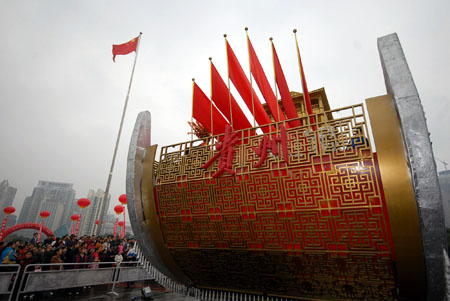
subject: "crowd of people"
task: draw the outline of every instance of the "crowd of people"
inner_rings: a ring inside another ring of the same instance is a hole
[[[138,259],[135,251],[135,239],[114,239],[112,235],[105,237],[88,236],[78,237],[74,235],[67,235],[61,238],[57,238],[52,235],[39,242],[38,235],[36,232],[29,241],[25,241],[0,242],[0,262],[2,265],[0,269],[8,269],[7,264],[20,264],[21,268],[19,275],[21,278],[27,265],[34,264],[33,271],[39,271],[50,270],[99,268],[100,262],[105,262],[110,264],[102,264],[101,267],[112,267],[124,261],[135,261]]]
[[[132,261],[136,260],[136,254],[134,250],[135,239],[115,239],[111,236],[106,237],[86,236],[79,238],[74,235],[67,235],[61,238],[57,238],[52,235],[39,243],[36,232],[29,242],[15,241],[7,243],[3,242],[0,243],[0,260],[1,264],[17,263],[24,267],[30,264],[45,264],[50,263],[54,264],[61,263],[73,263],[73,265],[57,266],[51,266],[50,269],[75,268],[94,268],[99,266],[94,264],[87,266],[86,263],[105,262],[113,262]],[[41,269],[45,269],[44,265]]]

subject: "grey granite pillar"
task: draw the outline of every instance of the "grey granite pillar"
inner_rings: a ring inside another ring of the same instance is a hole
[[[384,75],[387,91],[392,97],[398,114],[403,135],[403,139],[409,162],[412,185],[413,185],[418,209],[422,237],[427,283],[427,294],[428,300],[444,300],[446,292],[444,252],[447,248],[446,233],[442,201],[434,158],[423,108],[397,34],[393,33],[378,39],[378,47]]]

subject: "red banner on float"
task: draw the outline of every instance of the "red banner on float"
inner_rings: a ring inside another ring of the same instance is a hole
[[[254,49],[248,36],[247,38],[248,42],[248,47],[250,60],[251,72],[262,94],[265,99],[269,109],[275,121],[282,121],[286,120],[282,109],[277,102],[277,100],[273,91],[271,88],[263,69],[261,65]]]

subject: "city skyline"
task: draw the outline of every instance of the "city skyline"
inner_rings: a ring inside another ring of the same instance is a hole
[[[20,215],[21,212],[24,204],[25,204],[32,193],[34,186],[31,190],[31,191],[30,195],[26,196],[24,200],[21,202],[16,198],[13,199],[9,205],[3,205],[0,198],[0,207],[3,208],[7,206],[12,206],[16,209],[15,213],[19,215]],[[76,191],[74,188],[75,192],[75,197],[77,200],[81,198],[88,197],[91,189],[92,190],[94,189],[92,188],[88,190],[88,192],[83,196],[77,197]],[[111,204],[108,200],[107,212],[104,213],[114,213],[113,210],[113,206],[111,207],[108,206]],[[52,182],[58,182],[60,181],[39,180],[38,181],[38,185],[40,181]],[[6,179],[4,179],[0,184],[0,189],[1,187],[1,183],[4,182],[10,182]],[[114,203],[114,206],[118,204],[120,204],[117,199],[117,204]],[[99,188],[96,190],[100,190],[104,191],[103,190]],[[0,214],[0,219],[2,216],[0,212]],[[72,185],[76,185],[73,182]],[[18,191],[17,188],[16,191]]]
[[[63,223],[69,230],[71,225],[70,216],[73,214],[80,214],[80,209],[77,204],[78,198],[76,196],[76,191],[72,189],[73,183],[67,183],[39,180],[31,195],[26,197],[22,207],[18,208],[13,201],[9,202],[5,205],[2,198],[2,192],[0,195],[0,206],[1,210],[8,206],[13,206],[16,210],[15,212],[17,223],[34,222],[40,223],[39,212],[46,210],[52,212],[50,216],[44,220],[44,225],[48,227],[52,230],[57,230]],[[104,194],[103,189],[90,189],[85,197],[91,200],[91,205],[86,208],[82,213],[88,216],[88,219],[82,218],[80,225],[80,233],[90,233],[92,230],[88,223],[98,219],[99,211],[99,205],[103,198],[99,196]],[[65,197],[66,201],[60,202],[64,199],[64,195],[50,197],[44,192],[36,192],[40,188],[53,185],[61,185],[73,192],[73,199],[70,195]],[[14,187],[8,186],[8,180],[3,180],[0,184],[0,193],[4,190],[8,187],[14,189]],[[110,194],[106,204],[109,209],[110,198]],[[5,217],[3,211],[1,211],[1,218]],[[108,211],[105,216],[113,213]]]

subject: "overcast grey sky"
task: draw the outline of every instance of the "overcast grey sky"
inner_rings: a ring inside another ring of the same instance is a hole
[[[6,179],[18,189],[14,205],[19,208],[40,179],[73,183],[77,198],[85,197],[89,189],[105,188],[124,101],[128,86],[134,55],[120,56],[112,63],[111,45],[123,43],[143,32],[131,94],[111,187],[112,200],[110,208],[118,204],[118,196],[125,192],[126,159],[131,133],[138,113],[148,109],[152,115],[152,142],[161,146],[189,139],[187,122],[191,118],[192,77],[209,96],[209,60],[210,55],[222,76],[226,78],[226,61],[223,34],[227,32],[229,41],[244,69],[249,71],[244,27],[248,26],[252,43],[269,78],[273,78],[269,37],[273,37],[290,89],[301,92],[292,28],[297,28],[309,90],[325,87],[331,108],[364,102],[366,98],[386,94],[376,43],[377,38],[394,32],[398,33],[424,107],[436,157],[450,162],[448,131],[450,124],[449,118],[450,22],[448,16],[450,1],[143,1],[39,1],[1,0],[0,8],[0,179]],[[444,166],[438,161],[438,171]]]

